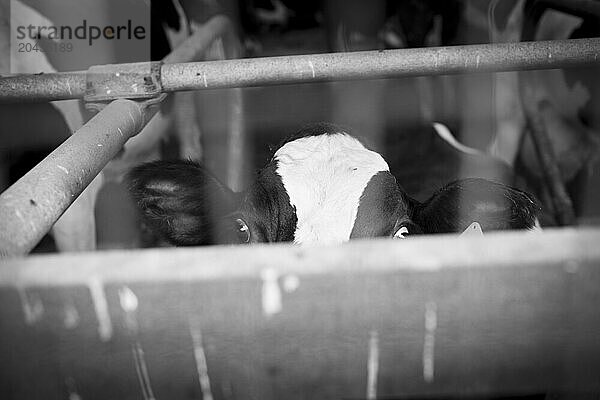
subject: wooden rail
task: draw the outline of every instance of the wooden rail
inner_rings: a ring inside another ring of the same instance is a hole
[[[4,398],[65,398],[65,393],[86,399],[141,398],[149,393],[156,398],[278,399],[385,398],[420,396],[505,395],[573,391],[581,393],[600,393],[600,290],[600,230],[565,229],[538,234],[524,233],[492,234],[480,238],[432,237],[398,241],[384,240],[357,242],[331,247],[301,247],[286,245],[126,251],[29,257],[0,262],[0,358],[0,391]]]
[[[319,275],[353,273],[367,270],[372,273],[378,272],[446,270],[456,268],[492,268],[535,265],[600,260],[600,229],[563,229],[545,231],[542,235],[529,232],[491,233],[482,238],[471,238],[459,240],[447,240],[455,236],[435,235],[403,241],[377,240],[355,241],[339,246],[298,246],[286,244],[261,244],[250,246],[217,246],[186,248],[177,248],[42,255],[11,259],[0,263],[0,285],[25,286],[52,286],[85,285],[93,276],[107,283],[185,282],[257,278],[265,268],[273,268],[280,274],[315,274]]]

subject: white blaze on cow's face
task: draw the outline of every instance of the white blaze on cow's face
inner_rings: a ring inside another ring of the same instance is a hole
[[[275,153],[274,158],[278,165],[277,171],[289,196],[291,205],[296,209],[297,223],[293,241],[298,244],[315,243],[338,243],[348,241],[354,226],[361,196],[373,176],[382,171],[389,171],[388,165],[379,153],[368,150],[355,138],[342,132],[300,138],[285,144]]]

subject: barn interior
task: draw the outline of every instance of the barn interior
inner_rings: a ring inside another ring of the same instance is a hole
[[[155,130],[160,137],[149,147],[131,140],[106,166],[93,186],[92,213],[65,236],[62,226],[47,232],[26,251],[30,256],[0,262],[0,316],[0,359],[8,360],[0,375],[0,397],[9,399],[170,398],[194,399],[275,398],[595,398],[600,391],[594,372],[600,365],[598,292],[600,256],[595,244],[600,217],[600,62],[589,62],[577,67],[548,69],[514,68],[501,72],[455,73],[259,85],[223,88],[207,88],[173,93],[163,103]],[[541,204],[542,237],[501,235],[496,242],[450,243],[441,238],[409,243],[405,253],[390,250],[389,256],[417,265],[398,274],[383,265],[372,275],[351,264],[330,276],[312,271],[322,262],[328,274],[344,255],[365,266],[388,249],[375,242],[313,255],[310,250],[231,248],[182,249],[177,253],[160,253],[169,244],[147,228],[123,178],[134,165],[153,160],[191,159],[198,161],[236,192],[249,186],[283,140],[307,124],[326,121],[342,126],[384,157],[397,181],[411,197],[423,202],[449,181],[471,177],[487,178],[531,193]],[[59,25],[77,26],[84,19],[97,26],[117,25],[131,18],[152,33],[131,51],[131,42],[73,40],[76,52],[57,50],[49,39],[35,41],[56,72],[84,71],[93,66],[163,60],[217,17],[225,16],[230,30],[192,62],[270,57],[596,38],[600,35],[600,2],[595,0],[303,0],[130,0],[125,6],[118,0],[9,0],[0,5],[1,76],[42,71],[15,69],[20,63],[14,49],[15,10],[23,5]],[[78,102],[81,124],[74,129],[64,109],[45,101],[5,99],[0,96],[0,194],[17,182],[99,112]],[[429,262],[423,252],[437,255],[452,268],[424,275]],[[248,259],[248,270],[221,275],[209,271]],[[434,127],[435,122],[447,127],[459,145],[450,145]],[[389,325],[390,315],[406,321],[402,333]],[[206,272],[190,271],[198,255],[205,259]],[[272,277],[263,269],[280,259],[282,269]],[[546,145],[537,143],[534,121],[540,121]],[[435,347],[448,350],[433,362]],[[150,253],[122,253],[143,248]],[[182,267],[176,278],[167,272]],[[286,313],[279,312],[282,295]],[[145,278],[144,262],[152,272]],[[6,219],[0,229],[10,231]]]

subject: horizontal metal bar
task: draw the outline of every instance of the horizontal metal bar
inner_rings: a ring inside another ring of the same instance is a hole
[[[186,90],[195,90],[343,80],[351,80],[483,72],[495,72],[519,70],[552,69],[598,64],[600,60],[600,38],[557,41],[491,44],[429,48],[305,55],[162,65],[161,76],[163,89],[167,92]],[[60,91],[56,88],[66,88],[65,79],[75,79],[67,74],[46,74],[40,87],[35,87],[36,95],[45,100],[82,97],[84,87],[71,88],[71,96],[67,90]],[[0,78],[0,102],[31,100],[36,97],[27,94],[32,88],[32,78],[16,77]]]
[[[145,103],[124,99],[113,101],[18,181],[0,195],[0,257],[23,255],[29,252],[101,170],[121,149],[127,140],[139,132],[155,111],[156,107],[147,108]]]
[[[313,275],[360,273],[386,273],[396,271],[417,271],[426,272],[451,270],[457,268],[483,268],[524,267],[539,265],[564,265],[572,270],[579,263],[591,263],[600,267],[600,229],[565,229],[537,233],[525,232],[491,233],[481,237],[463,237],[443,235],[397,240],[384,239],[352,242],[343,245],[304,247],[289,244],[241,246],[217,246],[194,248],[176,248],[37,256],[0,262],[0,285],[19,286],[42,286],[86,285],[92,276],[106,283],[143,282],[184,282],[249,278],[258,278],[265,269],[271,269],[280,276],[288,274]],[[244,260],[242,267],[239,260]]]
[[[600,39],[579,39],[575,40],[493,44],[378,51],[263,58],[180,64],[164,65],[162,69],[163,90],[168,91],[207,89],[339,80],[384,78],[465,73],[472,72],[493,72],[517,70],[551,69],[600,63]]]
[[[0,78],[0,103],[31,102],[45,102],[59,100],[83,98],[86,88],[86,71],[79,71],[75,72],[46,73],[32,74],[26,74]]]
[[[217,38],[225,36],[229,38],[233,35],[232,25],[227,17],[217,15],[198,29],[160,62],[137,63],[123,64],[110,64],[90,67],[87,72],[86,93],[83,100],[87,103],[102,102],[114,100],[118,98],[125,98],[134,99],[158,97],[162,91],[160,75],[162,63],[190,62],[202,59],[203,54]]]

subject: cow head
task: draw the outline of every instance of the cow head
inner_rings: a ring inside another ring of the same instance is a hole
[[[130,190],[150,228],[172,244],[185,245],[292,241],[299,244],[314,243],[340,243],[354,238],[377,237],[402,238],[412,234],[456,231],[466,228],[476,216],[484,229],[528,228],[534,225],[536,205],[527,195],[505,186],[482,180],[464,180],[448,185],[423,204],[411,199],[398,184],[381,155],[366,148],[361,142],[338,127],[330,124],[318,124],[304,128],[281,145],[265,168],[259,172],[253,184],[243,192],[234,194],[201,165],[187,161],[160,161],[144,164],[133,169],[128,176]],[[469,215],[459,215],[460,204],[458,198],[470,200]],[[491,190],[498,196],[485,196]],[[515,205],[523,207],[523,211],[514,210]]]

